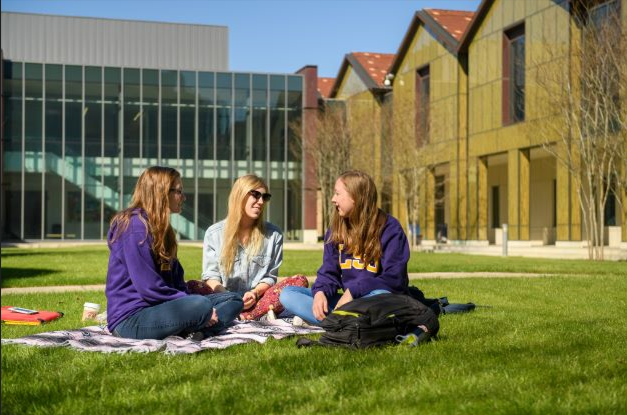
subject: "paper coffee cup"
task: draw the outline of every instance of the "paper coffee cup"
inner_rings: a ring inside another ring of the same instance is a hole
[[[100,311],[100,304],[87,302],[84,305],[84,309],[82,317],[82,321],[91,320],[95,320],[97,315]]]

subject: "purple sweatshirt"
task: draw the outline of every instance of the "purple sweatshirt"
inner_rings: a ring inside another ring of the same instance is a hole
[[[359,259],[345,252],[343,245],[325,244],[322,265],[318,271],[316,280],[312,287],[313,294],[321,290],[328,298],[337,293],[338,289],[349,289],[353,298],[359,298],[374,290],[379,289],[387,290],[393,293],[406,293],[408,285],[407,263],[409,259],[409,245],[405,234],[398,220],[388,214],[381,236],[382,256],[378,262],[366,265]],[[325,241],[329,236],[330,230],[326,232]]]
[[[186,285],[183,277],[185,272],[177,259],[170,264],[170,270],[159,270],[152,254],[151,248],[153,239],[150,233],[146,231],[146,225],[139,219],[138,214],[146,218],[145,212],[139,209],[130,218],[129,226],[115,242],[111,243],[114,227],[109,230],[108,237],[110,253],[107,275],[106,287],[107,305],[107,319],[109,331],[113,331],[119,323],[141,309],[186,296]]]

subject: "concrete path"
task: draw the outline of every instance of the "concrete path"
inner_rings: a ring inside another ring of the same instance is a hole
[[[549,245],[545,246],[531,246],[531,242],[512,241],[509,246],[508,251],[509,256],[562,259],[588,259],[588,252],[581,242],[566,246]],[[502,245],[458,245],[453,243],[437,245],[426,244],[415,248],[415,252],[440,253],[458,253],[474,255],[502,256],[503,252]],[[2,242],[2,248],[8,247],[27,248],[69,248],[83,246],[107,246],[105,241],[81,241],[67,240],[65,241],[35,241],[26,243],[10,242]],[[605,259],[614,261],[627,260],[627,242],[623,242],[617,247],[605,247],[604,251]],[[295,250],[307,250],[322,251],[325,244],[321,243],[284,242],[284,251]],[[202,247],[202,241],[181,241],[180,246]]]
[[[433,272],[429,273],[409,273],[410,280],[421,279],[444,279],[467,278],[517,278],[521,277],[534,278],[546,276],[546,274],[528,273],[511,273],[489,272]],[[59,286],[37,287],[25,287],[5,288],[1,289],[1,295],[29,293],[64,292],[97,291],[104,291],[106,285],[102,284],[94,285],[69,285]],[[312,284],[315,279],[315,277],[309,275],[308,279]]]
[[[10,294],[35,293],[60,292],[67,292],[90,291],[104,291],[106,285],[102,284],[98,284],[94,285],[71,285],[57,286],[35,287],[26,287],[4,288],[1,289],[1,295]]]

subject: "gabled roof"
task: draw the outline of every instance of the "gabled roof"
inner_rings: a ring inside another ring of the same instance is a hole
[[[438,9],[424,9],[425,12],[453,37],[458,41],[461,39],[472,19],[475,13],[467,11],[446,10]]]
[[[394,59],[394,54],[367,52],[353,52],[346,55],[341,66],[332,89],[329,95],[332,98],[336,96],[340,85],[345,76],[350,65],[368,89],[373,91],[386,90],[391,89],[384,84],[385,76],[389,71],[390,64]]]
[[[459,42],[458,49],[459,52],[467,52],[467,50],[471,40],[474,36],[490,8],[494,2],[494,0],[482,0],[475,14],[466,31],[462,37]]]
[[[475,14],[474,12],[453,10],[433,9],[425,9],[420,11],[416,12],[403,39],[389,70],[390,73],[396,73],[419,27],[422,26],[438,41],[453,54],[457,54],[459,42],[472,21]]]
[[[317,86],[317,90],[321,98],[328,98],[334,84],[336,78],[321,77],[319,78],[318,79]]]

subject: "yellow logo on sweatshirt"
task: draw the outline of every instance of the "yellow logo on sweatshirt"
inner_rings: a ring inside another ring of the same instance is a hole
[[[353,258],[348,258],[345,260],[342,259],[342,252],[344,247],[343,243],[338,245],[339,253],[339,261],[341,269],[351,269],[363,270],[364,268],[368,271],[373,273],[377,273],[379,266],[379,262],[378,260],[366,265],[361,259],[360,256],[355,255]]]

